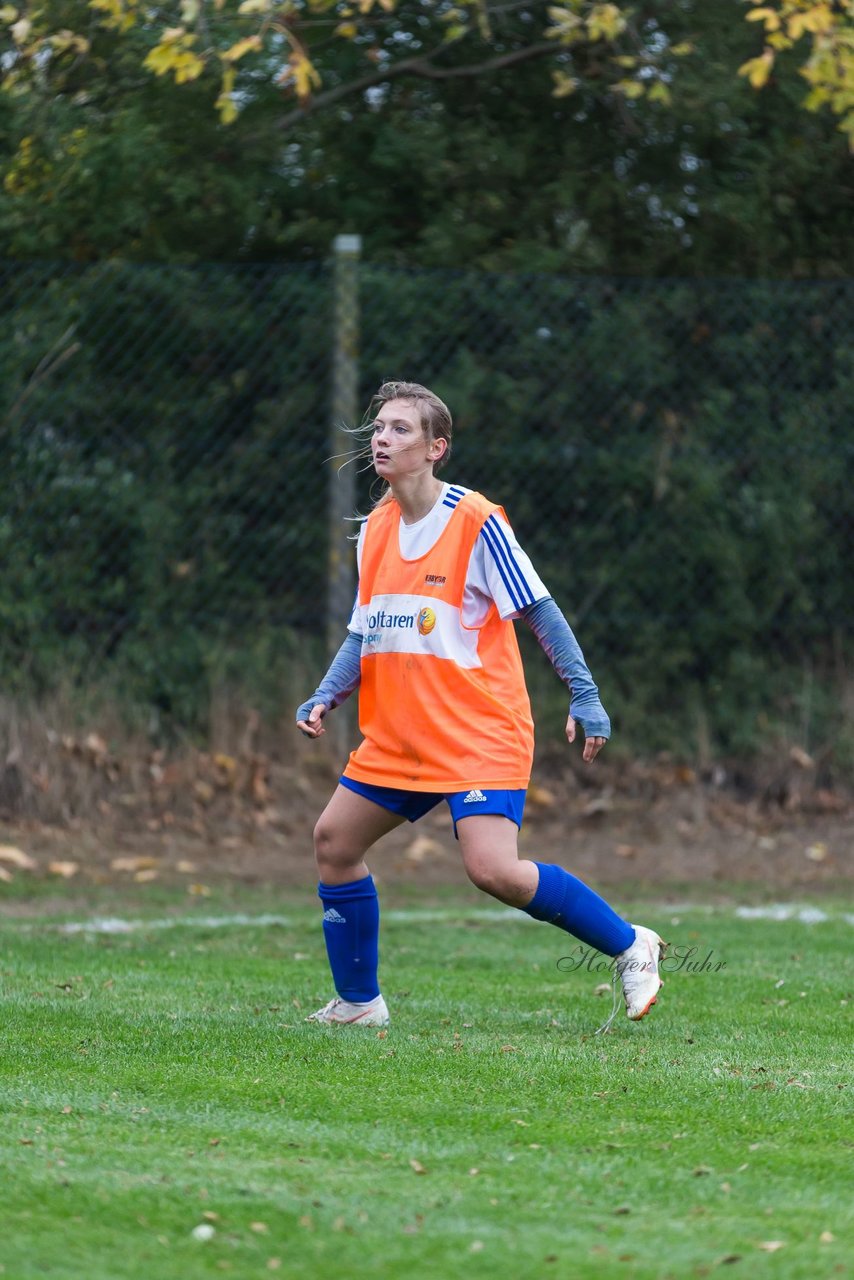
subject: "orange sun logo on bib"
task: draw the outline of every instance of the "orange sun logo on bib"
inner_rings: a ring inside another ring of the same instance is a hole
[[[416,623],[417,629],[420,634],[425,636],[432,632],[436,623],[436,616],[434,610],[429,607],[424,607],[417,613]]]

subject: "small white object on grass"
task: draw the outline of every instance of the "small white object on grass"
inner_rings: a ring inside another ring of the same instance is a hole
[[[209,1223],[198,1224],[192,1231],[191,1236],[196,1240],[204,1242],[212,1239],[215,1234],[215,1228]]]

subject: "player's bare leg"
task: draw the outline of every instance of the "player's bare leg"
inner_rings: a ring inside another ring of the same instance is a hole
[[[340,885],[369,875],[364,857],[369,848],[383,836],[406,820],[345,787],[339,785],[319,818],[314,830],[314,842],[315,856],[321,881],[329,885]]]
[[[537,866],[529,860],[518,858],[518,827],[509,819],[499,815],[474,815],[457,821],[457,832],[465,870],[474,885],[510,906],[525,907],[534,895],[538,882]]]

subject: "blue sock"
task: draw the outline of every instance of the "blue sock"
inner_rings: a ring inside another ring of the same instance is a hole
[[[330,966],[336,991],[341,998],[354,1003],[367,1003],[380,994],[377,978],[378,960],[379,906],[377,893],[372,876],[368,876],[340,886],[318,885],[318,894],[324,907],[323,928]]]
[[[533,898],[523,910],[535,919],[555,924],[606,955],[615,956],[631,945],[635,939],[634,927],[625,921],[597,894],[581,881],[563,869],[553,864],[535,863],[539,871],[539,883]]]

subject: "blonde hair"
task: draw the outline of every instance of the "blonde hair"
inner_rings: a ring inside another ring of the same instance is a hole
[[[451,453],[452,443],[452,416],[446,404],[434,393],[418,383],[391,380],[383,383],[372,398],[366,421],[371,423],[383,405],[394,400],[402,400],[412,404],[418,411],[422,427],[429,442],[438,439],[446,441],[447,446],[442,456],[433,463],[433,475],[446,465]],[[392,499],[391,489],[387,484],[374,506],[377,507]]]

